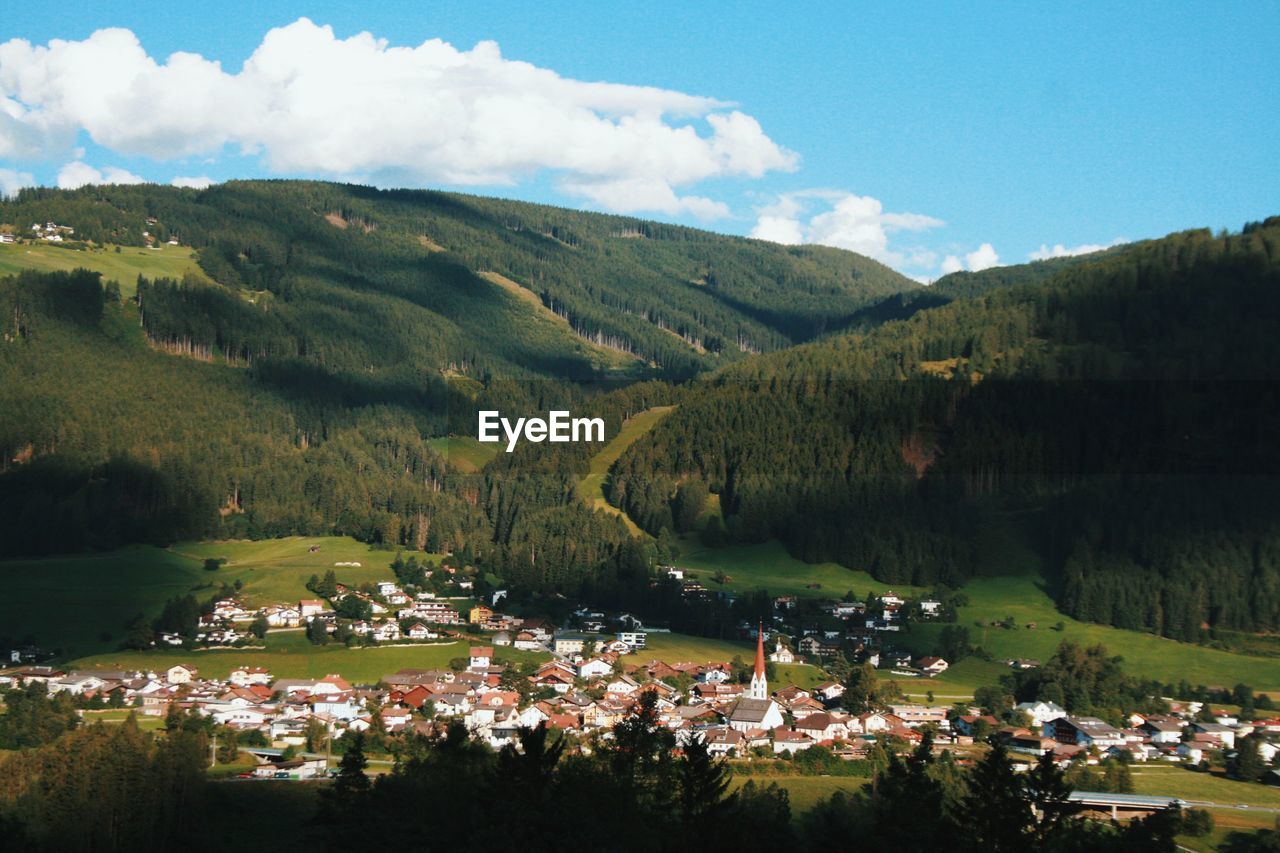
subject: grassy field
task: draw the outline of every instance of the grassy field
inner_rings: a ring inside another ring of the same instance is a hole
[[[810,809],[820,800],[828,797],[839,790],[850,792],[858,791],[867,785],[870,780],[862,777],[836,776],[768,776],[734,775],[730,785],[730,790],[736,790],[754,779],[758,786],[766,786],[771,783],[776,783],[788,791],[793,818],[797,817]]]
[[[150,650],[145,652],[115,651],[82,658],[70,663],[78,668],[161,670],[178,663],[188,663],[197,667],[201,675],[225,679],[233,667],[240,665],[265,666],[278,678],[307,678],[337,673],[355,683],[374,683],[383,675],[405,668],[446,668],[450,659],[465,656],[471,642],[465,639],[450,643],[349,649],[342,645],[312,646],[301,631],[281,631],[268,633],[265,649],[190,651],[179,649]],[[498,647],[495,651],[497,659],[503,661],[546,660],[549,655]]]
[[[754,647],[751,643],[706,638],[676,633],[648,633],[646,648],[631,656],[637,661],[659,660],[668,663],[688,662],[692,663],[727,662],[738,656],[749,662],[754,654]]]
[[[944,674],[931,678],[910,678],[892,675],[888,670],[879,671],[878,675],[884,680],[894,681],[905,695],[912,701],[925,701],[929,692],[934,693],[934,703],[950,705],[958,701],[971,699],[977,687],[996,683],[1001,675],[1009,670],[1000,664],[973,658],[968,658],[951,667]]]
[[[969,605],[960,609],[958,624],[968,627],[971,642],[988,650],[997,660],[1016,658],[1047,660],[1062,641],[1068,640],[1085,645],[1102,644],[1113,654],[1123,657],[1125,672],[1176,682],[1184,678],[1193,683],[1230,686],[1243,681],[1262,691],[1280,689],[1280,658],[1245,655],[1175,641],[1149,634],[1074,620],[1058,611],[1049,593],[1045,579],[1045,564],[1030,544],[1019,519],[998,519],[984,528],[979,540],[981,564],[989,576],[968,581],[962,590],[969,598]],[[942,624],[923,624],[900,636],[899,643],[919,653],[930,652]],[[990,625],[1012,617],[1017,629],[1007,629]]]
[[[840,599],[851,589],[859,600],[864,599],[869,591],[883,593],[891,590],[906,595],[918,595],[924,591],[910,586],[885,584],[874,579],[868,573],[847,568],[835,563],[809,564],[795,558],[777,541],[754,545],[735,545],[718,548],[707,548],[693,537],[684,537],[677,565],[693,571],[704,584],[713,589],[726,589],[746,592],[764,588],[774,595],[790,595]],[[722,571],[731,578],[722,586],[711,580],[713,573]],[[819,588],[809,588],[809,584],[817,584]]]
[[[212,582],[233,584],[238,580],[243,583],[242,598],[252,606],[311,597],[305,586],[312,574],[322,575],[329,569],[334,570],[339,581],[352,584],[395,579],[389,567],[394,558],[394,552],[376,549],[348,537],[287,537],[278,539],[254,541],[210,541],[177,544],[168,550],[200,565],[206,558],[225,558],[228,562],[216,572],[202,573]],[[336,562],[359,562],[360,567],[334,566]],[[320,549],[313,553],[311,547]]]
[[[617,435],[592,457],[588,475],[579,482],[577,490],[580,497],[592,507],[615,514],[622,518],[633,535],[639,536],[643,533],[622,511],[612,506],[604,498],[603,487],[608,471],[612,465],[628,447],[651,429],[672,410],[672,406],[662,406],[649,409],[626,420]]]
[[[1280,808],[1280,788],[1228,779],[1225,775],[1204,773],[1177,766],[1157,765],[1146,766],[1139,764],[1131,768],[1136,793],[1173,796],[1192,801],[1197,800],[1229,805],[1242,804],[1258,807]]]
[[[90,250],[72,250],[48,244],[0,244],[0,275],[6,275],[25,270],[46,271],[67,271],[78,268],[85,268],[102,273],[104,280],[117,281],[125,298],[135,295],[137,277],[141,274],[150,278],[163,277],[178,279],[189,273],[204,277],[195,260],[195,252],[187,247],[166,245],[153,249],[134,247],[121,247],[118,254],[113,246]]]
[[[1123,656],[1125,671],[1174,682],[1184,678],[1193,683],[1228,686],[1242,681],[1260,689],[1273,690],[1280,686],[1280,659],[1249,656],[1178,642],[1153,635],[1073,620],[1057,611],[1038,577],[1021,576],[978,579],[967,584],[963,590],[971,602],[959,612],[959,623],[969,628],[972,643],[984,646],[996,659],[1019,658],[1047,660],[1065,639],[1084,644],[1103,644],[1111,653]],[[941,625],[920,625],[901,638],[904,645],[924,653],[931,649]],[[1013,630],[989,626],[990,622],[1003,620],[1011,615],[1020,627]],[[1063,631],[1052,630],[1061,621]],[[1038,626],[1034,629],[1024,627],[1032,622]]]
[[[166,600],[210,581],[197,562],[155,547],[138,546],[101,554],[0,561],[0,583],[5,591],[0,597],[0,632],[20,639],[31,634],[42,647],[60,649],[69,657],[115,647],[119,643],[126,621],[136,613],[157,614]]]
[[[136,724],[141,731],[157,731],[163,729],[164,723],[162,718],[142,716],[136,709],[125,708],[123,709],[88,710],[82,712],[82,718],[86,724],[101,722],[107,724],[118,724],[124,722],[130,714],[134,714]]]
[[[445,458],[447,462],[463,472],[470,473],[481,470],[500,450],[500,445],[496,444],[482,443],[469,436],[450,436],[432,439],[427,442],[430,447]]]
[[[341,581],[355,583],[391,579],[392,552],[373,549],[348,537],[292,537],[259,541],[181,543],[168,550],[140,545],[104,553],[0,561],[0,581],[6,593],[0,597],[0,632],[20,639],[30,634],[45,648],[62,650],[64,657],[81,657],[118,647],[126,622],[135,614],[157,615],[167,599],[189,593],[205,599],[222,583],[242,582],[241,598],[252,606],[309,597],[304,585],[311,576],[333,568]],[[203,561],[210,557],[224,557],[230,561],[215,573],[202,570]],[[361,568],[334,567],[335,562],[362,562]]]

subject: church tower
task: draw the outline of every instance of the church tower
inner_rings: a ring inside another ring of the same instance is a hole
[[[747,698],[764,700],[769,698],[766,674],[763,627],[761,623],[758,633],[758,640],[753,674],[747,694]]]

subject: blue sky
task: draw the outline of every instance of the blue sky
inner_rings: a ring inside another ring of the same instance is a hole
[[[0,40],[15,38],[0,51],[0,187],[110,180],[306,176],[457,189],[644,216],[791,242],[821,242],[865,252],[923,280],[956,268],[1023,262],[1033,255],[1153,236],[1188,227],[1237,228],[1245,221],[1280,213],[1280,114],[1273,102],[1280,85],[1280,7],[1275,4],[1043,4],[807,4],[785,17],[777,4],[426,3],[334,4],[280,2],[264,13],[256,4],[58,4],[9,4]],[[415,48],[433,38],[449,46],[394,58],[385,48]],[[107,26],[129,29],[141,47],[120,38],[89,37]],[[165,64],[176,50],[200,55],[178,69]],[[387,45],[345,43],[365,30]],[[40,49],[55,38],[78,44],[53,52]],[[240,72],[255,50],[261,57],[254,74]],[[264,46],[267,31],[283,27],[282,36]]]

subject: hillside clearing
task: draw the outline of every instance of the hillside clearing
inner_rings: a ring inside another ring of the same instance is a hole
[[[426,443],[448,463],[464,473],[473,473],[480,470],[500,452],[500,444],[482,443],[470,436],[450,436],[430,439]]]
[[[578,483],[577,490],[579,496],[590,506],[619,516],[635,537],[644,534],[624,512],[608,503],[604,496],[603,487],[610,468],[626,449],[655,426],[659,421],[673,410],[674,406],[657,406],[639,413],[624,421],[619,433],[591,458],[589,473]]]
[[[0,275],[9,275],[25,270],[42,272],[65,271],[83,268],[101,273],[104,280],[117,282],[125,299],[135,296],[137,277],[141,275],[151,278],[165,277],[178,280],[189,274],[205,278],[196,261],[195,251],[188,247],[164,245],[156,248],[120,247],[109,245],[99,249],[85,250],[74,250],[46,244],[0,244]]]

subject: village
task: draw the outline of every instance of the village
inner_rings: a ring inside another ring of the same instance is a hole
[[[846,683],[832,677],[807,687],[769,681],[774,667],[846,656],[887,679],[931,678],[947,671],[949,662],[935,654],[919,658],[895,651],[890,641],[908,618],[937,619],[944,603],[931,599],[909,601],[889,591],[864,602],[821,602],[818,611],[844,625],[836,630],[805,623],[793,596],[774,598],[771,625],[741,626],[755,643],[754,661],[666,662],[645,655],[652,629],[632,615],[578,607],[564,626],[541,617],[521,617],[497,611],[501,594],[489,605],[445,598],[388,580],[357,589],[336,582],[332,575],[311,584],[326,596],[247,609],[233,595],[214,600],[190,637],[157,631],[155,647],[242,644],[256,637],[247,625],[345,637],[348,643],[450,644],[462,651],[446,668],[402,668],[371,683],[356,683],[337,672],[314,678],[282,678],[251,662],[253,647],[245,647],[245,663],[216,679],[188,660],[155,670],[76,669],[30,663],[15,649],[8,669],[0,670],[0,690],[42,685],[49,694],[68,694],[85,707],[133,708],[143,719],[193,712],[234,733],[257,763],[242,778],[307,780],[330,773],[331,761],[318,751],[340,752],[349,734],[373,731],[389,739],[408,733],[437,735],[454,722],[494,749],[519,742],[520,731],[544,724],[565,734],[576,748],[589,751],[649,693],[661,724],[674,732],[677,745],[699,738],[713,755],[742,760],[790,759],[818,747],[834,760],[865,761],[874,750],[907,753],[930,734],[935,749],[963,755],[993,738],[1003,742],[1023,770],[1048,753],[1059,765],[1160,762],[1200,768],[1231,758],[1240,740],[1253,735],[1262,761],[1270,766],[1280,750],[1280,718],[1250,721],[1231,711],[1210,711],[1203,703],[1168,701],[1164,714],[1127,713],[1121,725],[1073,714],[1051,701],[1028,701],[1002,709],[962,701],[948,705],[911,702],[890,688],[877,701],[846,702]],[[500,662],[495,651],[506,647],[551,658],[540,664]],[[671,580],[690,586],[676,568],[666,567]],[[1007,661],[1014,669],[1039,666],[1037,661]],[[1269,771],[1264,781],[1280,783],[1280,771]]]

